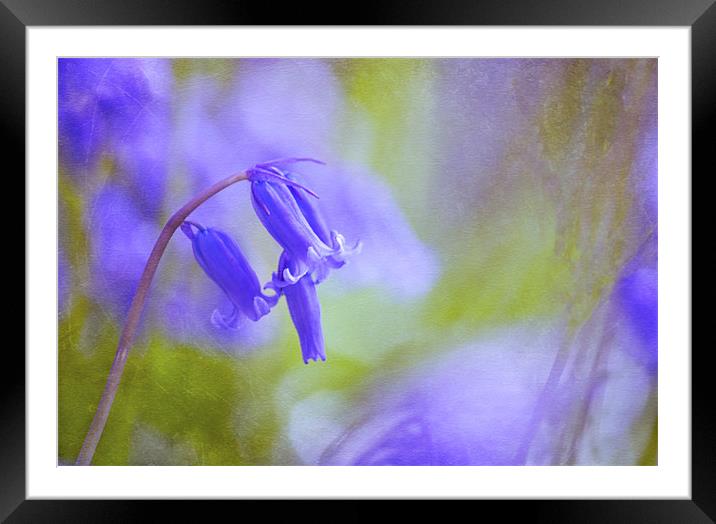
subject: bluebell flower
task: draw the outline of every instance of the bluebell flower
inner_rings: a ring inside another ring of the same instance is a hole
[[[182,224],[181,229],[192,242],[195,258],[204,271],[224,292],[234,305],[230,315],[225,316],[217,308],[212,316],[212,322],[218,327],[236,329],[242,316],[255,322],[269,313],[271,309],[278,301],[279,295],[268,296],[263,293],[257,275],[235,242],[226,234],[218,230],[187,221]]]
[[[298,334],[304,363],[310,360],[326,360],[325,346],[321,322],[321,312],[315,284],[310,274],[306,274],[294,283],[285,282],[282,276],[288,268],[289,274],[296,271],[288,254],[284,251],[279,259],[278,270],[273,276],[273,281],[267,286],[285,295],[287,304],[291,318]]]
[[[234,307],[233,302],[214,281],[202,274],[195,274],[196,278],[187,278],[193,271],[196,262],[192,252],[191,242],[174,244],[176,251],[165,267],[173,269],[159,274],[157,290],[151,305],[151,321],[156,325],[161,325],[167,338],[178,343],[187,344],[208,351],[217,351],[238,357],[245,356],[268,345],[275,339],[279,332],[280,318],[274,315],[265,315],[260,322],[255,322],[242,315],[237,321],[236,329],[217,328],[216,322],[212,318],[216,318],[215,309],[229,316]],[[236,241],[258,275],[262,274],[264,265],[258,259],[254,260],[255,252],[250,246],[242,242],[243,237],[224,231]]]
[[[257,165],[248,171],[251,184],[252,204],[257,215],[266,229],[286,252],[291,263],[283,268],[281,278],[288,285],[298,282],[303,276],[310,273],[315,284],[319,283],[327,277],[329,270],[341,267],[349,256],[361,251],[360,241],[350,248],[346,246],[344,237],[336,231],[328,231],[317,210],[309,204],[303,192],[314,197],[315,193],[288,176],[276,165],[302,161],[321,162],[305,158],[292,158]],[[299,195],[300,204],[295,195]]]

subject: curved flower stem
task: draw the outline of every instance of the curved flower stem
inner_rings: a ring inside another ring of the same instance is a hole
[[[239,181],[248,180],[247,172],[238,172],[218,182],[188,202],[170,217],[161,232],[149,256],[130,306],[126,320],[120,336],[114,360],[110,369],[106,384],[101,397],[95,414],[75,464],[80,465],[89,465],[92,459],[105,425],[120,382],[130,348],[133,342],[149,289],[161,258],[169,241],[176,230],[188,216],[193,211],[212,196]]]

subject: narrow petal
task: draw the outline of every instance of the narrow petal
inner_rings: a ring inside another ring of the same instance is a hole
[[[315,284],[310,274],[306,274],[294,282],[286,282],[282,277],[286,274],[291,274],[291,269],[296,266],[288,253],[284,251],[279,259],[278,269],[273,278],[273,282],[266,286],[278,290],[285,295],[290,314],[298,335],[304,362],[308,364],[308,360],[326,360],[321,320],[320,304],[318,298]]]
[[[252,185],[252,202],[255,212],[268,232],[284,250],[288,252],[303,272],[314,269],[317,263],[308,261],[310,247],[319,255],[318,263],[322,263],[323,258],[332,255],[334,251],[329,245],[325,244],[313,230],[307,221],[288,187],[278,183],[255,181]]]
[[[301,190],[290,186],[290,190],[306,220],[312,229],[321,240],[328,245],[331,243],[330,232],[321,213],[316,204],[305,196]],[[290,178],[294,178],[292,175]]]
[[[298,334],[304,363],[310,360],[326,359],[321,321],[320,305],[317,294],[315,285],[309,276],[304,276],[295,284],[284,288],[284,292],[291,317]]]
[[[326,279],[331,269],[341,268],[350,256],[359,252],[361,247],[360,241],[352,248],[346,248],[344,237],[335,231],[329,230],[316,202],[306,196],[314,193],[294,181],[298,178],[294,173],[284,172],[274,165],[267,163],[251,170],[252,190],[252,202],[257,215],[268,231],[284,250],[288,252],[296,267],[282,271],[282,278],[291,284],[307,273],[311,273],[314,283],[319,283]],[[270,173],[274,179],[268,179],[266,173]]]

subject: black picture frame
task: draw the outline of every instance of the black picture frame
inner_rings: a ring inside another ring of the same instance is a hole
[[[0,0],[0,63],[4,66],[0,85],[0,121],[3,131],[4,164],[8,183],[11,173],[25,172],[25,31],[27,26],[62,25],[426,25],[551,25],[690,26],[692,34],[692,171],[706,177],[713,168],[707,163],[713,144],[708,131],[716,126],[716,7],[713,0],[541,0],[499,1],[453,0],[402,2],[396,1],[362,2],[359,8],[347,10],[340,2],[328,8],[318,3],[297,2],[278,8],[268,3],[218,0]],[[712,522],[716,521],[716,427],[711,400],[712,369],[707,364],[709,346],[692,351],[692,498],[688,500],[625,500],[479,502],[498,511],[501,519],[518,515],[539,521],[560,522]],[[201,508],[181,502],[99,501],[25,501],[25,355],[3,348],[3,378],[0,382],[1,405],[0,432],[0,518],[12,522],[129,522],[148,515],[148,506],[157,505],[163,517],[179,516],[186,521],[195,510],[207,517],[206,503]],[[355,517],[362,509],[341,514]],[[211,510],[234,502],[212,504]],[[694,228],[703,227],[701,221],[694,220]]]

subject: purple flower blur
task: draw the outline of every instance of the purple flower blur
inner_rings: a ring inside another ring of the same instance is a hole
[[[270,310],[277,302],[279,295],[267,296],[262,293],[258,278],[248,261],[234,241],[223,232],[186,221],[180,228],[192,242],[195,258],[204,271],[224,292],[234,305],[230,315],[224,316],[217,308],[212,315],[212,323],[218,327],[236,329],[242,316],[255,321],[268,314]]]
[[[292,427],[294,447],[307,465],[563,465],[558,436],[564,426],[569,436],[578,436],[573,463],[581,465],[632,464],[637,462],[648,440],[652,419],[642,414],[653,385],[646,369],[628,356],[629,339],[618,325],[613,326],[616,346],[602,365],[594,394],[600,399],[586,407],[590,415],[584,427],[574,427],[571,416],[575,408],[582,409],[584,398],[580,383],[566,383],[544,413],[537,438],[528,440],[529,453],[521,458],[517,452],[529,434],[530,420],[534,412],[541,409],[539,400],[564,334],[559,326],[524,324],[481,336],[434,359],[413,366],[402,375],[391,372],[369,397],[365,410],[343,416],[345,409],[337,408],[336,428],[321,452],[315,450],[316,442],[306,443],[297,436],[312,431],[313,421],[295,418]],[[633,439],[624,439],[624,431],[633,431]]]
[[[90,269],[89,289],[94,299],[99,301],[115,314],[122,316],[128,307],[140,276],[157,235],[157,226],[146,218],[129,192],[115,183],[108,183],[98,193],[86,211],[85,220],[92,231],[92,238],[89,255]]]
[[[133,61],[105,59],[60,59],[58,63],[59,125],[60,153],[62,158],[68,162],[82,164],[94,161],[101,150],[102,145],[115,130],[128,129],[136,115],[137,109],[151,100],[151,93],[147,88],[145,79],[140,73]]]
[[[160,209],[167,175],[170,126],[169,90],[172,84],[169,61],[158,59],[63,59],[58,61],[59,131],[59,147],[60,159],[70,175],[93,176],[98,169],[98,161],[105,155],[114,161],[113,169],[124,184],[128,184],[147,213],[156,216]]]
[[[625,311],[640,344],[640,348],[634,353],[647,367],[652,373],[656,373],[658,357],[658,297],[657,270],[649,267],[641,267],[631,272],[627,272],[617,284],[617,291],[619,299]]]

